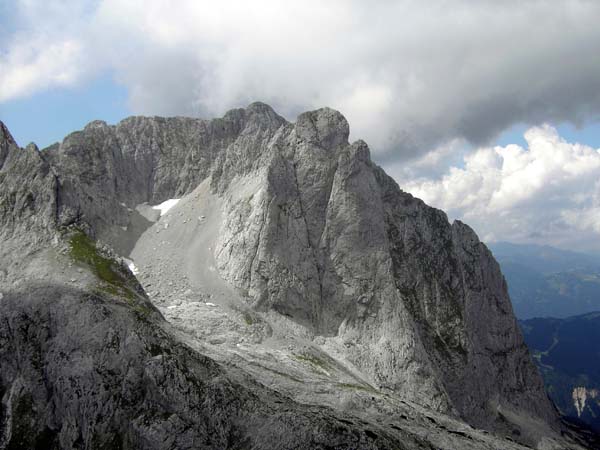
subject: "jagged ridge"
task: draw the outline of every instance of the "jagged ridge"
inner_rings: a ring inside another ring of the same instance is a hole
[[[450,225],[444,213],[401,191],[393,180],[372,162],[365,142],[348,143],[349,125],[340,113],[326,108],[300,115],[295,125],[287,122],[266,105],[258,103],[211,121],[183,118],[129,118],[112,127],[95,121],[82,131],[70,134],[62,143],[39,152],[33,146],[21,151],[8,137],[0,147],[3,222],[2,233],[10,236],[35,229],[36,240],[53,239],[61,227],[77,224],[126,255],[130,249],[123,235],[132,220],[131,209],[144,201],[153,204],[189,193],[204,180],[209,180],[214,194],[227,197],[231,184],[249,178],[260,180],[250,209],[247,199],[228,198],[215,252],[221,275],[247,295],[258,310],[273,309],[324,336],[337,336],[346,349],[346,357],[379,386],[390,388],[412,401],[461,416],[474,425],[494,429],[510,428],[509,421],[527,415],[555,427],[556,413],[547,398],[518,329],[498,264],[470,228],[457,221]]]

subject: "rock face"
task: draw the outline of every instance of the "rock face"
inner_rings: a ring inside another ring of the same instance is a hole
[[[0,182],[2,189],[0,196],[0,235],[5,236],[29,232],[31,240],[36,240],[40,234],[52,229],[56,226],[57,202],[57,193],[58,183],[49,164],[45,160],[35,145],[31,144],[24,149],[19,149],[4,125],[0,123]]]
[[[149,317],[125,310],[122,304],[108,297],[78,290],[45,285],[35,286],[9,294],[2,301],[0,340],[2,412],[0,416],[0,449],[67,449],[80,448],[101,449],[128,448],[132,449],[317,448],[363,448],[368,449],[427,448],[409,437],[400,448],[398,441],[379,428],[354,422],[352,418],[335,417],[331,410],[298,405],[248,380],[234,381],[213,361],[176,342]]]
[[[104,291],[83,275],[72,278],[73,269],[63,247],[74,227],[111,246],[120,256],[127,256],[150,222],[139,213],[141,203],[153,205],[189,194],[204,182],[219,203],[219,224],[209,249],[220,276],[256,314],[274,314],[297,325],[313,338],[335,342],[336,356],[360,373],[373,387],[425,408],[463,420],[474,426],[539,442],[541,434],[529,431],[533,422],[551,434],[558,429],[558,416],[524,345],[498,264],[470,228],[404,192],[371,159],[365,142],[348,143],[349,126],[342,114],[327,108],[301,114],[293,125],[259,102],[214,120],[132,117],[112,127],[98,120],[40,153],[34,146],[19,150],[4,126],[0,127],[0,238],[0,289],[8,292],[1,301],[1,382],[3,444],[9,448],[28,447],[14,436],[34,436],[57,447],[99,448],[112,445],[106,436],[114,436],[125,447],[170,448],[420,448],[419,440],[401,445],[408,432],[384,430],[351,421],[342,427],[338,414],[322,408],[302,406],[269,393],[246,376],[236,379],[209,359],[177,342],[158,313],[140,317],[137,301],[146,302],[145,293],[123,306],[113,304],[127,292],[106,278],[104,257],[90,257]],[[56,275],[44,260],[61,267],[61,276],[76,286],[39,287]],[[16,250],[26,248],[21,256],[31,263],[15,262]],[[35,280],[23,283],[24,270]],[[101,420],[109,409],[115,414]]]

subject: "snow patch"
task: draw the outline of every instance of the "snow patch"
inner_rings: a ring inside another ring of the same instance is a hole
[[[139,270],[135,265],[133,261],[127,258],[123,258],[127,265],[127,266],[132,274],[134,275],[138,275],[139,274]]]
[[[207,306],[216,307],[217,305],[213,303],[209,302],[206,302],[206,304]]]
[[[139,271],[133,262],[130,264],[128,264],[128,266],[133,275],[137,275],[139,272]]]
[[[164,215],[181,200],[179,199],[170,199],[165,201],[158,205],[152,206],[152,209],[161,211],[160,212],[161,217],[162,216]]]

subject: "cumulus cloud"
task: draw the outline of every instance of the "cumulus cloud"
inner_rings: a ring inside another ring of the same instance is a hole
[[[0,103],[30,95],[44,89],[63,86],[71,86],[78,83],[88,75],[92,75],[97,66],[86,52],[86,42],[81,36],[81,24],[73,20],[75,18],[84,20],[89,13],[84,3],[62,0],[54,2],[41,2],[33,0],[19,0],[8,6],[1,9],[0,36]]]
[[[472,225],[486,241],[505,240],[516,242],[537,242],[589,251],[600,249],[600,150],[576,143],[570,143],[561,138],[553,127],[546,125],[529,129],[525,134],[526,148],[517,145],[478,148],[464,157],[462,165],[450,167],[445,174],[438,179],[427,179],[405,180],[400,184],[403,188],[432,205],[446,210],[451,218],[459,218]]]
[[[77,41],[66,40],[48,44],[44,41],[28,42],[22,45],[13,47],[3,62],[5,67],[0,77],[0,102],[26,95],[35,90],[53,86],[70,85],[77,81],[81,74],[78,65],[73,63],[81,57],[81,46]]]
[[[600,46],[600,2],[581,0],[481,2],[458,0],[364,2],[357,0],[282,2],[274,0],[241,1],[153,0],[46,1],[19,0],[12,21],[20,24],[0,46],[0,102],[58,85],[81,82],[101,72],[110,71],[127,88],[133,113],[213,116],[255,100],[264,100],[292,120],[299,111],[327,105],[340,109],[350,120],[353,138],[365,138],[382,163],[406,160],[456,140],[482,146],[512,123],[578,122],[596,118],[600,110]]]

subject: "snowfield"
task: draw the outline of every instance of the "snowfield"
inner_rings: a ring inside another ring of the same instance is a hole
[[[165,201],[160,204],[153,206],[152,205],[152,209],[161,211],[160,212],[161,217],[162,216],[164,215],[181,200],[179,199],[170,199]]]

